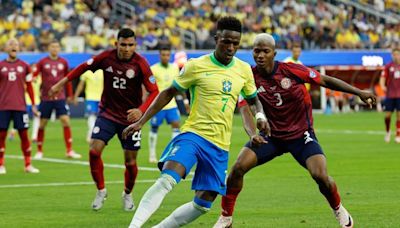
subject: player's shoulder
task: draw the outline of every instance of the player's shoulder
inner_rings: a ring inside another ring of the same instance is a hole
[[[30,66],[26,61],[19,59],[18,58],[17,64],[25,67],[30,67]]]
[[[385,69],[386,67],[387,69],[393,66],[395,64],[393,62],[389,62],[389,63],[385,65]]]
[[[250,64],[236,57],[233,57],[234,65],[235,66],[239,68],[242,68],[251,69],[251,68]]]
[[[69,64],[68,63],[67,59],[64,58],[60,56],[59,58],[59,62],[61,62],[65,64]]]

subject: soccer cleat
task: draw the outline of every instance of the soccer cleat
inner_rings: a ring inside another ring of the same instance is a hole
[[[396,136],[394,141],[397,143],[400,143],[400,136]]]
[[[351,216],[345,208],[340,204],[338,209],[337,210],[333,210],[334,213],[337,221],[338,221],[341,227],[342,228],[353,228],[354,222]]]
[[[98,190],[95,197],[94,201],[92,203],[92,209],[96,211],[101,209],[103,206],[103,204],[107,197],[107,190],[105,189],[101,189],[103,190]]]
[[[27,165],[29,166],[26,166],[24,170],[25,170],[26,173],[34,173],[35,174],[40,172],[39,169],[36,168],[31,165]]]
[[[130,194],[125,193],[125,191],[123,191],[122,194],[122,199],[123,209],[126,211],[132,211],[136,209],[134,208],[136,208],[134,204],[131,196],[133,194],[129,193]]]
[[[38,151],[35,155],[34,158],[34,159],[39,160],[43,158],[43,152]]]
[[[391,132],[389,132],[391,131],[387,132],[384,138],[384,141],[387,143],[389,143],[391,139]]]
[[[214,228],[231,228],[232,226],[233,219],[232,216],[225,216],[221,215],[218,220],[213,227]]]
[[[67,151],[66,157],[69,158],[76,159],[80,159],[82,156],[74,151],[69,151],[68,153]]]
[[[2,174],[6,174],[6,170],[5,166],[1,165],[0,168],[0,176]]]

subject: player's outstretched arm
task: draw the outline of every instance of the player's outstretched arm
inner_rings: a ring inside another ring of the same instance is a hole
[[[136,122],[130,125],[126,128],[124,130],[121,136],[125,139],[136,131],[140,130],[145,123],[157,113],[166,105],[170,102],[175,95],[178,94],[178,90],[173,86],[172,86],[167,89],[162,91],[155,99],[147,110],[141,118]]]
[[[73,101],[74,105],[77,105],[78,103],[78,98],[81,93],[83,90],[85,85],[85,81],[81,80],[80,81],[77,87],[73,97]]]
[[[255,98],[246,99],[247,102],[254,117],[255,115],[257,122],[257,128],[266,135],[270,135],[270,128],[268,123],[264,112],[263,107],[257,96],[253,97]]]
[[[330,89],[339,91],[353,94],[359,96],[361,100],[367,104],[372,108],[373,107],[371,106],[376,104],[376,96],[370,92],[364,91],[352,86],[349,84],[339,79],[329,76],[325,75],[321,75],[321,79],[320,84],[322,86]]]
[[[254,124],[254,116],[251,111],[249,106],[247,104],[239,107],[239,111],[240,111],[244,128],[246,132],[250,138],[251,142],[252,143],[256,145],[261,145],[259,144],[267,143],[263,137],[257,134],[255,122]]]

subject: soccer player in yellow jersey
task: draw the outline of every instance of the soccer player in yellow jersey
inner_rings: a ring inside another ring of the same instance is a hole
[[[88,70],[80,77],[80,81],[76,89],[74,96],[74,104],[77,105],[78,101],[77,102],[78,97],[85,86],[85,97],[86,113],[88,116],[88,129],[86,141],[90,143],[91,133],[95,124],[99,104],[103,90],[103,71],[100,69],[94,72]]]
[[[180,126],[180,114],[177,105],[176,101],[173,99],[159,112],[150,120],[151,128],[149,135],[149,162],[154,163],[158,162],[156,153],[157,135],[158,130],[159,126],[163,123],[164,119],[171,125],[172,131],[172,138],[176,137],[180,132],[179,128]],[[179,69],[177,65],[169,63],[171,55],[171,50],[170,45],[163,44],[160,48],[159,52],[160,58],[160,62],[153,65],[151,69],[156,80],[159,91],[166,89],[172,84],[173,79],[179,75]],[[187,106],[189,101],[185,98],[184,102]],[[186,96],[185,93],[181,93],[184,97]]]
[[[173,139],[165,150],[158,164],[162,174],[147,191],[142,198],[129,227],[141,227],[159,207],[166,194],[172,190],[174,186],[187,176],[193,166],[198,163],[192,183],[192,188],[196,192],[193,200],[177,208],[174,212],[154,227],[178,227],[190,223],[210,210],[212,203],[219,194],[224,195],[226,191],[225,179],[227,170],[233,116],[239,94],[242,94],[251,105],[252,109],[256,113],[258,128],[262,130],[267,130],[267,122],[260,103],[257,97],[257,93],[250,66],[234,56],[239,47],[241,36],[241,22],[233,17],[221,17],[217,23],[217,32],[215,36],[216,48],[214,52],[188,61],[170,87],[163,91],[159,95],[142,117],[135,123],[127,127],[122,134],[124,138],[136,131],[140,130],[145,123],[168,103],[180,91],[190,90],[191,99],[191,110],[188,118],[181,129],[182,133]],[[257,143],[265,143],[262,138],[253,134],[250,139]]]
[[[32,115],[33,121],[31,136],[32,143],[33,142],[37,142],[37,138],[40,122],[40,116],[36,115]],[[35,97],[35,101],[37,105],[38,104],[40,103],[40,92],[41,78],[39,77],[35,77],[32,81],[32,85]],[[30,99],[27,99],[29,96],[26,92],[25,94],[26,99],[27,103],[28,114],[32,112],[32,105]]]

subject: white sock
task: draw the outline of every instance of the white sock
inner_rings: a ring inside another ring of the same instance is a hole
[[[158,134],[151,131],[149,133],[149,158],[157,158],[156,151],[157,140],[157,136]]]
[[[196,219],[210,210],[209,208],[202,207],[191,201],[179,207],[166,218],[158,224],[152,228],[171,228],[180,227],[184,225],[188,224]]]
[[[36,116],[33,117],[33,121],[32,130],[31,137],[33,140],[37,140],[37,138],[40,122],[40,117]]]
[[[177,184],[174,178],[167,174],[162,174],[160,178],[158,178],[156,182],[149,188],[143,196],[129,226],[129,228],[141,227],[159,207],[165,197],[173,188]]]
[[[178,128],[172,128],[172,139],[176,137],[176,136],[180,134],[180,129]]]
[[[95,115],[92,114],[88,116],[88,122],[87,120],[88,127],[88,131],[87,138],[89,139],[91,138],[91,134],[95,124],[96,119],[96,115]]]

